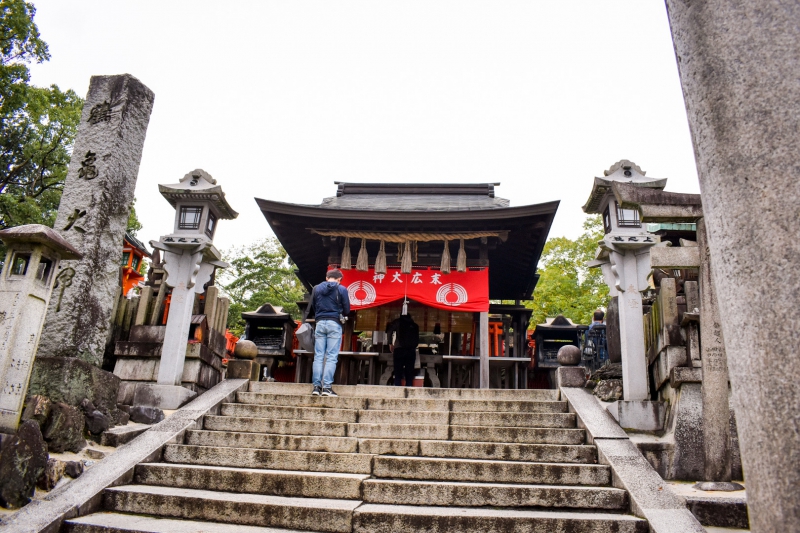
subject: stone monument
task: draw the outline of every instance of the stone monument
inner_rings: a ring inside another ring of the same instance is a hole
[[[648,276],[650,272],[649,249],[659,243],[659,238],[644,230],[637,210],[622,208],[615,199],[611,187],[614,182],[630,183],[636,186],[661,190],[666,186],[666,179],[654,179],[645,177],[645,172],[631,161],[621,160],[604,173],[604,177],[595,177],[590,197],[583,207],[584,212],[591,214],[602,214],[605,234],[597,251],[596,259],[589,264],[593,267],[600,267],[612,297],[618,297],[618,312],[623,379],[623,392],[625,401],[639,401],[648,399],[647,365],[643,332],[641,291],[649,289]]]
[[[800,262],[800,243],[797,224],[800,194],[797,163],[800,158],[799,130],[800,74],[800,25],[800,3],[777,0],[746,2],[667,0],[668,13],[697,163],[714,278],[717,285],[721,321],[747,485],[747,497],[752,530],[761,533],[800,532],[800,505],[798,501],[800,442],[797,419],[800,408],[800,368],[797,364],[797,336],[800,329],[800,279],[792,271]]]
[[[83,254],[82,260],[64,262],[57,276],[58,286],[49,307],[46,319],[46,329],[40,344],[39,356],[76,357],[95,366],[101,366],[110,328],[111,314],[119,284],[119,262],[128,218],[132,204],[145,137],[154,98],[153,93],[136,78],[127,74],[115,76],[93,76],[90,83],[54,228],[75,248]]]
[[[12,228],[0,231],[0,238],[8,248],[0,281],[0,383],[3,387],[0,393],[0,432],[12,433],[17,430],[40,335],[56,272],[62,259],[76,260],[82,255],[50,227],[32,224]]]
[[[147,405],[164,409],[176,409],[194,396],[194,392],[181,386],[181,381],[192,314],[196,295],[204,292],[204,285],[208,283],[216,267],[225,268],[229,265],[222,261],[220,252],[213,246],[213,238],[219,219],[235,219],[238,215],[225,200],[225,195],[215,179],[206,172],[199,169],[186,174],[177,184],[159,185],[160,192],[176,210],[176,214],[173,233],[163,236],[157,241],[150,241],[151,246],[164,254],[165,285],[172,288],[172,293],[160,363],[157,384],[138,384],[134,396],[134,405]]]

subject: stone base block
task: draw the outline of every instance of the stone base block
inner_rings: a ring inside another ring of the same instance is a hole
[[[671,371],[677,367],[684,367],[687,363],[687,354],[685,346],[667,346],[658,354],[652,367],[656,388],[660,389],[665,382],[670,379]]]
[[[248,379],[252,381],[258,381],[261,365],[251,360],[232,360],[228,361],[227,379]]]
[[[684,383],[702,383],[702,368],[688,367],[676,367],[670,370],[670,384],[672,388],[677,388]]]
[[[163,343],[166,329],[166,326],[154,326],[136,325],[131,327],[129,334],[129,341],[136,343]]]
[[[557,388],[566,387],[583,387],[586,382],[586,369],[580,366],[574,367],[568,367],[562,366],[557,368],[556,374],[557,380]]]
[[[140,358],[126,357],[117,359],[113,374],[126,381],[147,381],[156,382],[160,365],[160,358]],[[208,390],[221,381],[221,372],[199,359],[190,359],[186,358],[181,378],[181,382],[196,383]]]
[[[666,405],[664,402],[642,401],[617,401],[608,406],[608,410],[612,415],[624,429],[638,430],[643,431],[663,431],[666,412]]]
[[[35,357],[28,394],[45,396],[54,402],[62,402],[72,406],[79,406],[84,399],[89,399],[97,409],[107,415],[115,415],[120,378],[110,373],[77,358],[67,357]]]
[[[134,395],[134,405],[140,406],[155,407],[171,410],[179,408],[198,394],[181,386],[170,385],[148,384],[141,384],[136,387]]]

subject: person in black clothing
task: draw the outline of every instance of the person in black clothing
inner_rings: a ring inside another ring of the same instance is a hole
[[[390,350],[393,354],[394,364],[395,386],[401,386],[401,379],[405,379],[405,386],[412,386],[415,375],[416,350],[419,342],[419,327],[413,320],[410,315],[406,314],[391,322],[387,327],[386,332],[390,342]]]

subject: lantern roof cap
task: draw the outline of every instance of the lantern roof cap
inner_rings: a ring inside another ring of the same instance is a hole
[[[225,198],[225,194],[212,176],[202,169],[197,169],[188,173],[176,184],[159,184],[159,191],[172,206],[176,207],[177,201],[204,201],[214,204],[223,219],[234,219],[238,217],[238,213],[232,209]]]
[[[5,229],[0,231],[0,239],[7,245],[14,243],[37,243],[46,245],[59,253],[62,259],[80,259],[83,255],[53,229],[47,226],[39,224],[29,224]]]
[[[613,182],[624,183],[628,183],[635,186],[663,190],[666,185],[667,179],[665,178],[660,179],[650,178],[645,176],[646,172],[633,162],[623,159],[613,164],[609,169],[604,171],[604,177],[595,177],[590,196],[586,203],[582,208],[585,213],[590,214],[600,213],[600,208],[604,197],[611,192],[611,186]]]

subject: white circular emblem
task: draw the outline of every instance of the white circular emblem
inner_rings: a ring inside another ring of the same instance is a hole
[[[373,285],[365,281],[355,281],[348,286],[347,290],[351,304],[358,306],[368,305],[374,302],[376,298],[376,291]],[[364,296],[359,298],[359,293]]]
[[[447,283],[438,289],[436,296],[437,302],[449,306],[455,307],[467,302],[468,296],[466,289],[462,285],[454,283]]]

